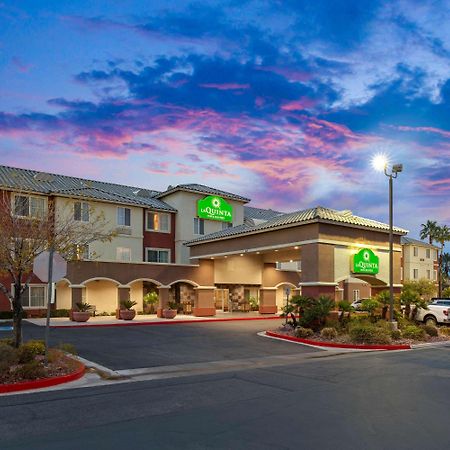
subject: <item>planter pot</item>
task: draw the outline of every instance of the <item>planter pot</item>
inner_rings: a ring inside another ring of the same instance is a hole
[[[72,320],[76,322],[84,322],[88,321],[91,315],[90,316],[90,312],[72,311]]]
[[[135,318],[136,312],[135,310],[120,310],[120,319],[125,320],[131,320]]]
[[[177,310],[167,309],[163,309],[163,317],[169,319],[173,319],[177,314]]]

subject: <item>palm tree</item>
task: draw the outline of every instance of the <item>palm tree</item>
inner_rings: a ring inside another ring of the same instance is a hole
[[[434,239],[440,244],[440,248],[438,260],[438,295],[441,296],[442,294],[442,279],[443,259],[445,243],[450,241],[450,228],[446,225],[438,226],[435,232]]]
[[[443,274],[448,278],[450,277],[450,253],[444,253],[442,256],[442,265],[443,263],[442,270]]]
[[[430,245],[432,245],[433,241],[436,240],[436,233],[438,232],[439,226],[438,226],[436,221],[432,221],[428,220],[425,224],[421,224],[420,239],[424,239],[428,238]]]

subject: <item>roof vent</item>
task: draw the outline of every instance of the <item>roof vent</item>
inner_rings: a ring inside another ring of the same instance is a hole
[[[41,172],[37,172],[33,177],[36,181],[45,182],[51,182],[54,180],[54,176],[50,174]]]
[[[339,214],[345,217],[348,217],[353,215],[353,214],[351,210],[341,210],[343,211],[339,211]]]

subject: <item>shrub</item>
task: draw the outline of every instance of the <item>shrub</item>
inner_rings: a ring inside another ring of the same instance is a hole
[[[371,321],[375,321],[375,312],[377,308],[379,308],[380,303],[376,300],[371,298],[370,298],[363,300],[361,303],[361,309],[368,312],[370,317]]]
[[[32,361],[17,367],[14,371],[14,375],[24,380],[32,380],[45,377],[46,375],[45,369],[42,364],[38,361]]]
[[[9,371],[10,366],[18,362],[17,350],[7,343],[1,342],[0,345],[0,373],[5,373],[3,372]]]
[[[122,307],[127,310],[131,310],[132,307],[136,305],[137,305],[137,303],[136,301],[128,300],[124,300],[120,302],[121,306]]]
[[[19,347],[18,352],[19,363],[28,363],[33,361],[36,356],[45,354],[45,346],[43,342],[35,340],[31,340],[24,344]]]
[[[356,324],[351,327],[349,332],[351,341],[356,343],[371,344],[387,344],[391,343],[391,336],[389,332],[385,329],[376,326],[371,324],[367,324],[359,323],[361,324]]]
[[[14,347],[14,339],[12,338],[4,338],[0,340],[0,344],[4,344],[8,345],[12,347]]]
[[[300,326],[295,329],[295,335],[300,338],[306,338],[311,336],[314,334],[313,330],[309,328],[305,328]]]
[[[337,337],[337,332],[335,328],[330,327],[326,327],[321,330],[321,336],[326,339],[331,339],[331,340]]]
[[[442,327],[439,329],[439,333],[442,335],[446,336],[450,336],[450,327]]]
[[[403,329],[403,333],[402,333],[404,338],[416,340],[424,340],[426,336],[425,330],[415,325],[408,325]]]
[[[397,329],[398,330],[392,330],[391,333],[391,338],[394,340],[398,340],[402,338],[402,334],[401,330]]]
[[[433,337],[437,337],[438,335],[438,331],[437,327],[430,325],[424,325],[420,328],[422,328],[428,336]]]
[[[57,348],[62,351],[75,355],[77,355],[77,352],[76,348],[73,344],[67,343],[59,343],[58,347]]]
[[[52,310],[50,314],[51,316],[52,317],[69,317],[69,310],[67,309],[55,309],[57,310]]]

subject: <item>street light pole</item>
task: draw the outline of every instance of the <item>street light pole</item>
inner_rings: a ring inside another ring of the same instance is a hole
[[[393,179],[397,178],[398,173],[402,172],[403,168],[402,164],[397,164],[393,165],[391,170],[392,171],[388,172],[388,166],[387,161],[384,166],[384,173],[389,179],[389,285],[390,305],[389,319],[392,329],[397,329],[397,324],[394,318],[394,297],[393,274],[393,206]]]

